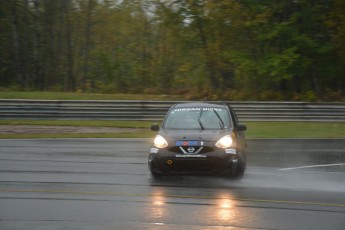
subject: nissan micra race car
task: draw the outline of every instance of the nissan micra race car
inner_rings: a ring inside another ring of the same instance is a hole
[[[161,127],[157,124],[151,125],[151,130],[158,132],[149,151],[148,165],[150,173],[153,177],[157,177],[165,175],[210,175],[217,176],[242,177],[245,171],[247,158],[245,134],[246,126],[239,123],[235,113],[231,107],[225,104],[219,104],[203,103],[183,103],[172,106],[167,113],[162,123]]]

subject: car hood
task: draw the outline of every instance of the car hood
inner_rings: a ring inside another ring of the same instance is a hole
[[[180,140],[196,140],[209,142],[213,142],[217,141],[222,137],[227,134],[231,134],[231,130],[166,130],[162,129],[164,130],[160,130],[159,134],[163,136],[169,142],[174,142]]]

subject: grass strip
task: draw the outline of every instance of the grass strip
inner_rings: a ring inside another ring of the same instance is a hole
[[[133,128],[147,128],[147,131],[129,132],[105,133],[74,133],[40,134],[0,134],[0,138],[98,138],[149,138],[154,136],[156,132],[149,131],[150,126],[155,121],[100,121],[96,120],[82,121],[77,121],[73,120],[69,121],[65,120],[0,120],[0,125],[37,125],[60,126],[71,126],[104,127]],[[337,122],[339,123],[325,122],[245,122],[248,128],[246,134],[247,138],[345,138],[345,123]]]
[[[0,120],[0,125],[35,125],[58,126],[71,126],[98,127],[108,127],[129,128],[148,128],[154,123],[159,123],[159,121],[130,121],[108,120]]]
[[[0,99],[22,99],[45,100],[160,100],[167,101],[174,100],[172,101],[179,100],[187,100],[178,95],[163,95],[141,94],[105,94],[89,93],[67,92],[57,92],[35,91],[26,92],[24,91],[0,91]]]
[[[151,131],[146,131],[148,132],[130,132],[108,133],[74,133],[52,134],[0,134],[0,139],[28,139],[34,138],[32,139],[39,138],[153,138],[155,135],[155,133]]]
[[[254,138],[345,138],[345,123],[341,122],[247,122],[248,129],[246,133],[247,137]]]

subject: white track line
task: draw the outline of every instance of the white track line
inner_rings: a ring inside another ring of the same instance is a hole
[[[286,168],[278,169],[281,170],[292,170],[296,169],[311,168],[324,167],[339,166],[345,165],[345,163],[338,163],[336,164],[332,164],[316,165],[302,166],[298,167]]]

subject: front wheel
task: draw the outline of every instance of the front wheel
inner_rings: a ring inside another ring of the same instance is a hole
[[[237,163],[235,164],[231,174],[231,177],[238,179],[241,179],[244,175],[244,174],[246,167],[246,161],[244,157],[240,152],[238,155]]]
[[[235,176],[234,174],[235,178],[242,178],[244,175],[245,170],[246,166],[246,162],[242,160],[241,161],[239,160],[236,167]]]
[[[159,172],[159,171],[155,166],[153,162],[149,162],[149,170],[152,178],[161,178],[159,177],[163,176],[163,174]]]

